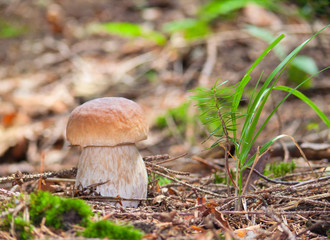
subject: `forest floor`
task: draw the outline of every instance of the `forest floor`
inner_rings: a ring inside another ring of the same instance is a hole
[[[257,18],[249,12],[250,5],[239,10],[231,17],[220,18],[212,21],[212,34],[200,39],[187,41],[178,33],[171,35],[163,46],[143,38],[127,38],[101,33],[90,33],[87,26],[92,23],[121,21],[137,23],[159,30],[164,23],[196,15],[199,1],[148,1],[134,5],[131,1],[79,1],[79,5],[70,1],[51,1],[45,4],[37,1],[27,0],[0,4],[1,25],[5,20],[25,29],[25,33],[19,36],[0,39],[0,197],[2,207],[17,192],[30,193],[38,189],[49,191],[57,195],[84,199],[100,217],[118,222],[126,222],[143,231],[145,239],[328,239],[330,224],[330,177],[329,173],[330,147],[330,130],[310,107],[295,97],[288,98],[278,110],[257,139],[256,146],[262,145],[279,134],[291,135],[303,151],[308,161],[304,159],[296,146],[289,138],[273,145],[266,164],[295,161],[295,169],[283,176],[256,177],[253,183],[254,189],[237,198],[235,188],[220,181],[225,175],[224,151],[220,146],[210,149],[212,139],[204,143],[206,128],[198,120],[198,111],[191,99],[193,89],[199,86],[210,88],[219,77],[233,85],[240,81],[250,66],[267,47],[268,43],[252,35],[246,27],[251,24],[268,29],[275,36],[286,33],[281,45],[287,54],[327,24],[323,18],[315,18],[311,24],[296,16],[276,14],[262,8],[253,9],[263,18]],[[74,108],[91,99],[108,96],[129,98],[137,102],[144,110],[150,126],[149,138],[137,145],[145,161],[150,178],[148,189],[148,199],[135,209],[120,207],[120,200],[81,194],[74,190],[75,169],[79,160],[80,149],[69,146],[65,136],[65,129],[69,114]],[[330,76],[327,70],[314,77],[311,86],[301,90],[330,118]],[[330,29],[326,28],[298,54],[313,58],[319,70],[329,67],[330,41]],[[246,88],[253,88],[261,75],[263,81],[280,62],[279,57],[271,51],[251,74],[252,79]],[[73,239],[79,229],[75,224],[68,230],[55,230],[44,225],[35,227],[34,238]],[[281,92],[274,92],[261,115],[261,123],[284,96]],[[17,239],[16,231],[0,228],[0,239]],[[285,72],[279,79],[278,84],[295,87]],[[170,108],[184,113],[184,118],[169,113]],[[235,159],[229,159],[230,170],[236,171]],[[0,223],[8,214],[0,208]],[[41,179],[40,174],[46,172],[51,174]],[[161,127],[159,122],[164,119],[166,124]],[[18,210],[13,206],[12,211],[23,211],[24,207]],[[156,179],[170,179],[163,183]],[[116,207],[108,203],[118,201]]]

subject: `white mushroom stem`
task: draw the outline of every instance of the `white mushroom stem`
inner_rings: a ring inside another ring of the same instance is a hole
[[[83,150],[79,160],[76,182],[76,186],[85,187],[93,184],[108,182],[97,187],[96,190],[100,195],[114,197],[119,196],[123,198],[133,198],[146,199],[147,195],[147,187],[148,179],[145,165],[142,158],[135,145],[136,144],[126,144],[128,145],[123,145],[111,147],[97,147],[95,146],[82,148]],[[137,207],[140,201],[122,201],[123,207]]]

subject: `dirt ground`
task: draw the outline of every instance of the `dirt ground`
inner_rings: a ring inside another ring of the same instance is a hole
[[[203,144],[205,128],[200,124],[187,124],[182,132],[174,119],[163,129],[157,128],[157,119],[171,109],[191,101],[192,90],[198,86],[211,87],[219,77],[234,84],[240,81],[248,69],[269,44],[251,35],[246,29],[249,23],[268,29],[275,36],[285,32],[285,38],[281,43],[287,54],[329,22],[323,16],[316,16],[311,23],[293,14],[295,7],[288,3],[283,8],[288,11],[280,14],[262,8],[251,14],[248,7],[239,10],[231,17],[219,17],[212,21],[212,34],[205,38],[186,42],[181,34],[167,35],[169,41],[163,46],[142,38],[127,38],[101,33],[90,33],[88,26],[93,23],[108,22],[133,22],[160,31],[164,23],[195,16],[201,3],[196,0],[172,1],[153,0],[147,1],[96,1],[82,0],[78,2],[65,0],[47,1],[17,1],[0,3],[1,22],[5,20],[26,29],[24,34],[16,37],[0,39],[0,189],[15,191],[11,180],[3,180],[15,174],[23,179],[22,191],[31,192],[37,188],[38,176],[24,179],[24,174],[39,174],[42,161],[42,171],[53,173],[42,188],[63,196],[73,189],[74,171],[64,178],[60,170],[69,170],[77,166],[80,150],[76,147],[70,147],[64,135],[69,114],[76,107],[89,100],[100,97],[124,97],[134,100],[143,108],[150,126],[149,138],[137,145],[146,162],[149,174],[164,175],[174,181],[160,186],[154,181],[149,184],[148,200],[136,209],[126,209],[109,205],[110,200],[97,197],[82,196],[93,207],[93,211],[110,220],[128,222],[145,232],[144,239],[220,239],[219,234],[228,239],[326,239],[326,230],[330,224],[330,196],[329,187],[330,131],[312,109],[295,97],[290,97],[279,109],[258,138],[257,144],[262,145],[276,135],[285,134],[292,136],[304,151],[310,167],[289,138],[272,146],[268,162],[295,161],[296,167],[295,171],[270,183],[268,178],[260,178],[255,184],[256,190],[248,192],[243,198],[243,207],[239,211],[235,206],[234,188],[214,182],[214,172],[224,173],[224,151],[220,148],[205,150],[212,144],[208,141]],[[313,86],[302,91],[330,118],[330,72],[326,70],[313,77]],[[298,54],[313,58],[319,70],[329,67],[330,43],[330,29],[327,28]],[[247,87],[253,88],[262,72],[263,80],[281,62],[275,53],[270,52],[251,74],[252,79]],[[76,231],[57,232],[41,229],[37,238],[47,237],[73,239]],[[280,92],[274,92],[261,117],[261,123],[284,95]],[[285,72],[280,78],[278,84],[294,86]],[[192,103],[188,109],[189,115],[197,119],[196,110]],[[13,239],[9,233],[1,230],[0,239]],[[231,169],[235,169],[235,162],[232,158],[229,163]],[[3,202],[10,196],[0,192]],[[287,185],[281,181],[301,182]],[[163,164],[159,162],[180,156]]]

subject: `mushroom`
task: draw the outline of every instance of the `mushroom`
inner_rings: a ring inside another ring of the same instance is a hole
[[[137,142],[147,138],[148,126],[143,110],[138,104],[130,100],[119,97],[106,97],[89,101],[74,109],[70,115],[67,125],[66,132],[67,140],[73,145],[78,145],[82,147],[82,152],[79,160],[76,181],[76,187],[86,187],[96,183],[96,192],[103,196],[119,197],[133,199],[146,199],[148,179],[145,164],[135,144]],[[137,207],[140,201],[124,200],[122,203],[124,207]]]

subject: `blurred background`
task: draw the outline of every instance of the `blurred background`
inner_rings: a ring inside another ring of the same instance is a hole
[[[68,116],[75,107],[93,98],[112,96],[129,98],[140,104],[145,111],[151,131],[148,139],[138,145],[144,155],[169,154],[173,156],[188,152],[188,156],[203,154],[210,143],[201,144],[207,136],[208,129],[200,123],[198,111],[190,97],[196,87],[211,87],[218,78],[234,84],[241,80],[247,70],[269,44],[273,40],[283,32],[286,36],[279,46],[266,57],[251,74],[252,79],[247,88],[252,90],[262,73],[261,81],[296,47],[329,23],[330,9],[328,1],[296,0],[279,1],[212,0],[208,1],[188,0],[142,0],[130,1],[100,0],[96,1],[88,0],[73,1],[67,0],[2,0],[0,7],[0,176],[6,176],[19,170],[23,172],[38,172],[42,153],[44,157],[45,169],[55,171],[76,166],[80,149],[69,147],[65,139],[65,129]],[[306,46],[279,79],[279,84],[294,87],[309,76],[318,74],[302,86],[302,92],[312,99],[321,110],[330,115],[330,91],[329,70],[316,74],[329,65],[330,41],[330,28],[326,30]],[[318,143],[329,143],[329,130],[306,104],[291,96],[259,137],[258,142],[262,143],[281,133],[291,135],[298,141],[306,141]],[[272,109],[284,94],[273,95],[265,110]],[[249,90],[244,97],[249,100]]]

